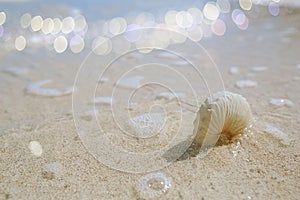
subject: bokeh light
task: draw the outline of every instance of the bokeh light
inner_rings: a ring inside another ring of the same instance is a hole
[[[189,10],[188,8],[188,13],[191,14],[191,15],[193,19],[193,24],[201,24],[203,21],[203,14],[201,10],[197,8],[190,8]]]
[[[67,48],[68,43],[66,38],[64,36],[60,36],[58,37],[54,40],[54,41],[53,45],[56,52],[59,53],[63,53]]]
[[[217,7],[215,3],[211,2],[209,2],[204,6],[203,11],[203,13],[206,19],[214,21],[215,20],[219,17],[220,11],[218,7]]]
[[[7,23],[7,12],[0,11],[0,37],[6,40],[11,40],[11,49],[21,51],[29,45],[40,46],[45,46],[50,49],[53,45],[56,52],[61,53],[65,51],[68,47],[74,53],[80,53],[84,49],[86,45],[92,46],[95,54],[101,55],[105,55],[112,50],[115,52],[121,52],[131,47],[131,42],[138,46],[149,45],[150,49],[155,46],[164,48],[171,44],[179,44],[185,42],[188,37],[193,41],[198,42],[204,37],[209,37],[213,35],[223,36],[229,27],[226,26],[228,17],[230,17],[234,23],[239,29],[244,30],[248,28],[250,20],[247,16],[253,16],[254,12],[246,12],[255,8],[254,4],[264,5],[272,16],[278,16],[280,12],[280,0],[235,0],[234,2],[230,0],[213,0],[204,2],[202,10],[197,7],[190,7],[186,10],[168,10],[155,16],[149,12],[133,12],[125,17],[117,17],[106,20],[103,19],[88,25],[87,20],[83,14],[78,10],[67,12],[65,18],[58,17],[56,18],[51,17],[45,18],[39,15],[35,15],[28,13],[23,13],[19,19],[19,23],[23,29],[31,28],[27,30],[17,29],[17,32],[9,30],[4,23]],[[116,35],[124,33],[123,40],[115,42],[116,47],[112,47],[114,42],[108,38]],[[163,35],[167,32],[160,32],[159,29],[170,29],[175,32],[171,34]],[[155,31],[145,31],[145,27],[151,27],[158,29]],[[28,33],[32,35],[26,35],[28,30],[39,33]],[[100,33],[102,36],[97,37]],[[148,33],[150,37],[146,36]],[[145,50],[148,52],[152,50]]]
[[[117,35],[122,33],[126,30],[127,24],[126,20],[124,18],[118,17],[119,18],[115,18],[110,21],[108,27],[109,25],[109,32],[114,35]]]
[[[124,34],[126,39],[130,42],[132,42],[132,43],[137,41],[140,40],[142,32],[142,31],[138,25],[134,24],[129,24],[131,25],[128,25],[126,29],[125,34]]]
[[[83,30],[87,27],[87,23],[85,17],[81,15],[79,15],[75,17],[74,21],[75,25],[74,26],[74,30],[75,32],[79,32]]]
[[[193,24],[193,19],[192,15],[189,12],[183,11],[176,13],[176,19],[177,25],[181,28],[190,28]]]
[[[144,25],[146,23],[150,22],[154,22],[155,19],[154,18],[153,14],[145,12],[141,12],[143,13],[137,14],[139,15],[135,18],[134,23],[138,25]]]
[[[54,24],[52,19],[50,18],[48,18],[44,20],[43,23],[42,29],[41,29],[44,34],[48,34],[52,32],[54,27]]]
[[[239,4],[242,9],[248,11],[252,8],[252,0],[239,0]]]
[[[271,15],[274,16],[278,16],[280,11],[280,9],[279,4],[278,4],[274,2],[270,2],[268,6],[268,10]]]
[[[192,28],[188,30],[188,35],[191,40],[196,42],[200,41],[203,37],[203,31],[201,27],[202,26],[196,25],[198,26],[193,26]]]
[[[231,8],[230,2],[227,0],[217,0],[216,3],[219,8],[220,8],[220,12],[223,13],[229,13]]]
[[[113,42],[112,47],[112,51],[117,54],[121,54],[128,51],[131,47],[131,43],[127,40],[122,37],[123,38],[119,38],[119,37],[111,41]]]
[[[84,44],[84,39],[78,35],[75,35],[75,36],[71,38],[70,42],[69,46],[70,44],[70,50],[74,53],[79,53],[83,50],[85,43]]]
[[[212,25],[211,27],[212,31],[215,35],[222,36],[225,34],[226,30],[226,25],[224,21],[220,19],[217,19]]]
[[[173,30],[175,31],[172,31],[170,39],[173,44],[180,44],[185,42],[187,38],[188,34],[185,30],[178,28],[176,29]]]
[[[112,39],[113,52],[117,53],[118,54],[124,54],[122,53],[129,51],[131,47],[131,43],[125,38],[122,36],[118,36],[120,37],[115,37],[113,41]]]
[[[249,20],[245,15],[245,17],[242,24],[239,24],[237,25],[239,29],[244,30],[246,30],[248,28],[249,24]]]
[[[232,19],[235,24],[242,30],[246,30],[248,28],[249,22],[248,17],[246,16],[242,10],[236,9],[232,12]]]
[[[52,34],[56,34],[60,32],[62,28],[62,23],[60,19],[58,18],[54,18],[53,21],[53,27]]]
[[[62,23],[62,27],[61,31],[65,34],[67,34],[73,31],[75,26],[75,23],[73,18],[71,17],[67,17],[63,19]]]
[[[4,12],[0,12],[0,25],[3,25],[6,21],[6,13]]]
[[[26,39],[22,36],[20,36],[16,38],[15,41],[15,46],[16,50],[21,51],[25,49],[26,45]]]
[[[31,21],[31,27],[32,31],[36,32],[37,31],[41,30],[43,24],[43,20],[41,16],[36,16],[32,18]]]
[[[246,18],[247,18],[242,10],[236,9],[234,10],[233,10],[232,14],[232,18],[233,22],[237,25],[241,25],[245,23]]]
[[[31,16],[29,13],[26,13],[22,15],[20,19],[20,24],[23,29],[24,27],[24,29],[29,27],[30,26],[32,17]]]
[[[93,40],[92,47],[93,52],[98,55],[107,55],[112,49],[112,44],[110,39],[105,37],[99,36]]]
[[[171,33],[167,31],[165,31],[166,27],[166,25],[164,24],[159,24],[155,27],[159,30],[154,31],[151,35],[150,38],[152,40],[151,43],[154,47],[161,48],[167,48],[170,44]]]
[[[165,22],[168,26],[173,27],[177,26],[176,15],[177,15],[177,11],[173,10],[170,10],[165,14],[164,19]]]

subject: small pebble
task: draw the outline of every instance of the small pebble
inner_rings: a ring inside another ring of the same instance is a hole
[[[32,154],[38,157],[40,157],[42,155],[43,151],[41,144],[37,141],[31,141],[29,144],[29,148]]]

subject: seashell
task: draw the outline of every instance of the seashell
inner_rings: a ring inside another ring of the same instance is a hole
[[[215,145],[219,139],[220,135],[226,136],[229,140],[233,139],[236,135],[242,134],[245,129],[250,127],[252,123],[252,115],[250,107],[246,99],[242,96],[238,94],[232,93],[227,91],[223,91],[214,94],[207,98],[198,111],[197,116],[194,122],[194,138],[191,146],[193,149],[193,151],[199,152],[201,148],[207,149],[207,148]]]

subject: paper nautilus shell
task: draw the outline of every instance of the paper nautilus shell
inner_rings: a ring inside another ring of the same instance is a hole
[[[229,140],[242,133],[247,128],[252,124],[252,115],[250,107],[246,99],[241,95],[226,91],[222,91],[214,94],[209,97],[205,101],[201,106],[197,114],[196,118],[194,122],[194,139],[191,146],[195,150],[199,152],[200,149],[210,147],[215,145],[219,139],[220,135],[225,135]]]

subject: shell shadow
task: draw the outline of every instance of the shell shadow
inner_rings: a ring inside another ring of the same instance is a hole
[[[165,152],[162,157],[168,161],[168,162],[181,161],[186,160],[192,157],[195,157],[199,155],[203,157],[207,154],[212,147],[213,146],[202,148],[202,144],[200,144],[196,143],[194,139],[190,138],[188,138],[188,139],[181,142],[172,147]],[[214,146],[216,147],[231,144],[233,140],[229,140],[226,136],[221,134],[217,142]]]
[[[193,157],[197,155],[195,151],[191,147],[191,140],[189,139],[186,140],[181,142],[172,147],[165,152],[162,157],[168,161],[169,162],[177,161],[182,160],[188,159],[189,157]],[[187,148],[185,147],[190,146]]]

